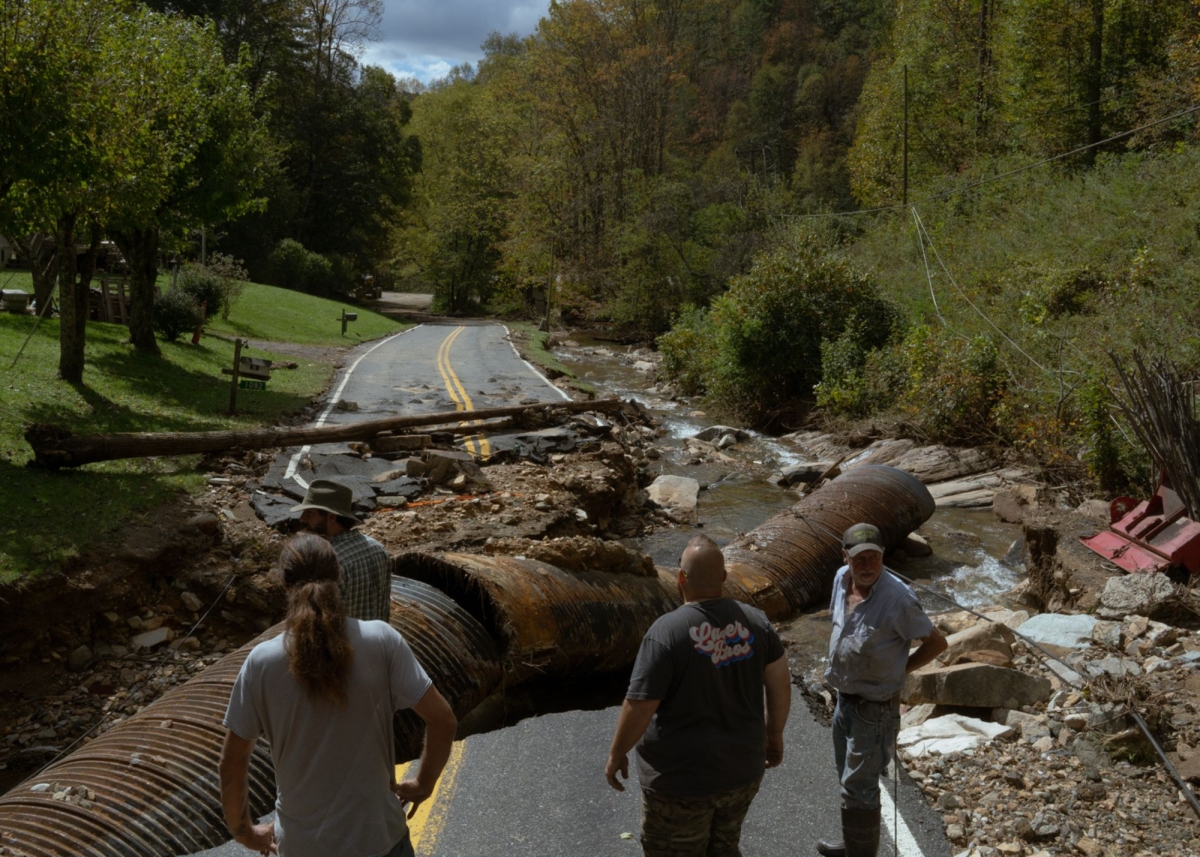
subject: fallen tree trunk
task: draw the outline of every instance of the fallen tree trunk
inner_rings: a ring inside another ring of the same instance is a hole
[[[347,441],[369,441],[380,433],[441,424],[461,424],[473,421],[538,413],[577,413],[590,411],[625,415],[638,420],[646,420],[645,412],[634,402],[623,402],[617,398],[581,402],[561,402],[390,418],[317,428],[269,428],[246,430],[181,433],[130,433],[75,436],[65,427],[37,423],[26,430],[25,437],[33,450],[37,464],[53,469],[110,460],[151,456],[167,456],[214,452],[232,449],[255,449]]]

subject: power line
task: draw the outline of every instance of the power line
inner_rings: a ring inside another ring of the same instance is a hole
[[[1200,105],[1194,105],[1168,116],[1119,133],[1100,141],[1094,142],[1054,156],[1048,157],[1034,163],[971,182],[952,190],[930,195],[910,204],[914,205],[942,200],[974,189],[980,186],[1001,180],[1081,153],[1093,148],[1105,145],[1159,125],[1170,122],[1200,110]],[[797,219],[805,219],[835,217],[846,217],[900,210],[909,206],[904,203],[879,206],[864,209],[804,214],[782,215],[776,216]]]

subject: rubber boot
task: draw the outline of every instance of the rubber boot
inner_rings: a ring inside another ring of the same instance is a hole
[[[817,841],[817,851],[825,857],[845,857],[846,851],[843,839],[831,837]]]
[[[881,810],[879,806],[870,808],[841,809],[844,845],[844,857],[877,857],[880,835]]]

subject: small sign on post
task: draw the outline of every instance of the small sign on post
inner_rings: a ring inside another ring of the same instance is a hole
[[[241,357],[242,347],[248,343],[244,340],[236,339],[235,344],[234,365],[232,369],[223,367],[222,373],[232,375],[230,405],[229,414],[233,415],[236,411],[237,389],[248,389],[265,390],[267,381],[269,380],[272,361],[261,358]]]
[[[344,338],[347,328],[347,324],[357,320],[357,313],[347,312],[344,308],[340,317],[341,325],[341,334]]]

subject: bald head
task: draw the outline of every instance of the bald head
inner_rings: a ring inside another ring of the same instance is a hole
[[[719,547],[708,536],[700,535],[692,539],[684,550],[680,562],[680,568],[688,600],[720,597],[726,575],[723,555]]]

